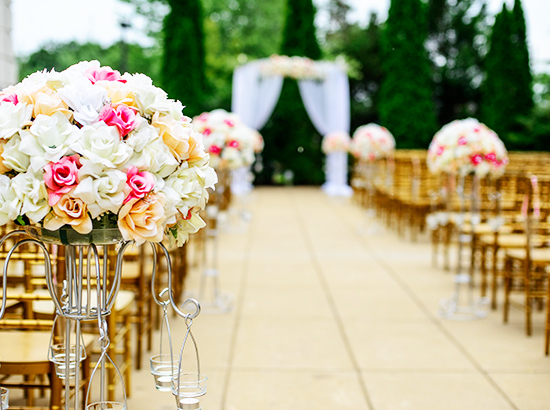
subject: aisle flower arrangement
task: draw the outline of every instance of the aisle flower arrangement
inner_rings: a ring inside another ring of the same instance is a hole
[[[322,151],[327,154],[334,152],[347,152],[349,148],[350,142],[350,138],[348,133],[341,131],[336,131],[326,134],[322,141]]]
[[[487,126],[472,118],[461,120],[456,120],[444,126],[434,137],[429,147],[427,159],[429,169],[434,173],[456,173],[463,175],[474,173],[481,178],[487,175],[499,176],[503,173],[508,162],[507,152],[505,146],[494,131],[490,130]]]
[[[262,136],[258,131],[254,130],[252,130],[253,136],[253,149],[254,153],[259,154],[262,152],[265,146],[264,140]]]
[[[201,134],[193,130],[190,118],[184,116],[182,103],[170,99],[163,90],[154,86],[150,78],[142,74],[121,74],[109,67],[101,67],[98,61],[83,61],[61,72],[35,72],[16,85],[4,89],[0,94],[0,225],[12,220],[22,225],[36,225],[52,231],[69,226],[80,234],[87,234],[97,227],[118,227],[124,240],[134,240],[138,243],[163,241],[165,233],[180,246],[195,232],[205,225],[199,215],[208,200],[207,188],[213,188],[218,178],[209,164],[209,156],[204,148]]]
[[[211,160],[211,165],[218,170],[232,170],[251,165],[254,161],[255,131],[244,124],[236,114],[229,113],[222,109],[218,109],[208,113],[203,113],[199,116],[194,118],[193,125],[195,130],[203,134],[205,148],[209,152]]]
[[[363,161],[376,161],[374,160],[385,158],[393,153],[395,149],[395,140],[391,133],[384,127],[382,127],[372,122],[371,124],[360,126],[353,135],[350,145],[350,151],[353,156]]]
[[[299,57],[297,56],[291,57],[283,55],[273,55],[268,59],[262,60],[260,68],[260,72],[263,77],[276,76],[280,76],[287,77],[298,80],[320,80],[325,77],[325,73],[321,66],[312,60],[306,57]]]

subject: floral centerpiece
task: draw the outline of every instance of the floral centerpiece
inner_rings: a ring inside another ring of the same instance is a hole
[[[395,149],[395,140],[391,133],[386,128],[373,123],[361,126],[354,132],[350,145],[350,151],[353,156],[363,161],[374,161],[378,159],[385,158],[393,153]]]
[[[260,72],[263,77],[276,76],[280,76],[292,78],[298,80],[302,80],[306,79],[313,80],[320,80],[325,78],[325,72],[321,66],[312,60],[306,57],[299,57],[297,56],[291,57],[283,55],[273,55],[268,59],[261,60]]]
[[[253,147],[254,153],[259,154],[262,152],[265,146],[264,140],[262,136],[258,131],[254,130],[252,130],[253,136]]]
[[[347,152],[349,148],[350,142],[350,138],[348,133],[341,131],[336,131],[326,134],[322,141],[322,151],[327,154],[334,152]]]
[[[198,213],[203,209],[208,198],[207,188],[212,188],[217,179],[204,148],[201,134],[193,130],[191,120],[182,114],[183,107],[180,102],[169,99],[164,91],[154,86],[150,78],[142,74],[121,74],[109,67],[101,67],[98,61],[83,61],[61,72],[35,72],[18,84],[4,89],[0,94],[0,225],[12,220],[22,225],[33,225],[52,231],[68,226],[81,234],[86,234],[96,227],[117,227],[125,240],[135,240],[138,245],[146,241],[160,242],[166,234],[181,246],[190,235],[205,225]]]
[[[204,143],[206,150],[210,153],[211,165],[218,170],[233,170],[251,165],[255,160],[254,151],[255,137],[254,130],[245,125],[236,114],[229,113],[222,109],[218,109],[208,113],[203,113],[199,116],[194,118],[193,124],[195,130],[201,133],[204,137]]]
[[[474,173],[481,178],[487,175],[499,176],[503,173],[508,162],[507,152],[503,143],[494,131],[490,130],[487,126],[472,118],[461,120],[456,120],[444,126],[433,138],[428,151],[427,162],[430,170],[434,173],[446,172],[451,174],[456,173],[463,175]]]

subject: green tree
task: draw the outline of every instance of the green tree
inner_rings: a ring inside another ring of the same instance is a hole
[[[162,86],[171,98],[179,100],[188,107],[184,112],[190,116],[199,114],[205,109],[206,82],[205,75],[205,56],[203,32],[202,7],[200,0],[169,0],[170,12],[165,16],[163,31]]]
[[[510,64],[510,59],[512,47],[511,38],[511,16],[504,2],[501,12],[496,15],[490,38],[490,46],[485,63],[486,79],[482,87],[482,104],[481,111],[483,121],[499,135],[508,146],[509,133],[513,126],[515,113],[514,100],[516,93],[515,74]]]
[[[432,95],[430,63],[424,46],[428,33],[426,14],[423,4],[420,0],[392,0],[382,38],[384,79],[382,83],[379,107],[381,123],[386,126],[395,136],[398,148],[406,148],[427,147],[436,129],[436,120],[435,111]]]
[[[488,28],[488,20],[485,2],[479,7],[479,0],[430,0],[428,6],[429,38],[428,42],[433,68],[434,88],[439,125],[441,126],[453,120],[470,116],[477,117],[481,98],[480,86],[483,78],[483,59],[486,52],[486,32]]]
[[[109,47],[104,48],[97,44],[91,43],[80,44],[75,42],[70,42],[66,43],[51,43],[47,44],[34,53],[26,57],[19,58],[19,74],[21,79],[34,72],[46,69],[50,70],[54,68],[58,71],[61,71],[72,65],[84,60],[98,60],[103,65],[110,66],[114,69],[120,70],[121,54],[121,43],[116,43]],[[150,48],[144,48],[136,44],[127,44],[128,50],[128,72],[132,73],[136,72],[143,73],[151,77],[155,84],[159,84],[160,63],[159,65],[160,50],[156,47]]]
[[[290,169],[294,172],[294,183],[299,184],[319,184],[324,180],[322,165],[323,156],[320,148],[321,138],[312,125],[303,105],[296,80],[286,78],[284,82],[279,101],[270,120],[262,132],[267,148],[264,153],[265,170],[259,178],[259,182],[268,182],[274,172]],[[321,58],[321,50],[317,42],[314,25],[315,9],[311,0],[288,0],[287,5],[281,50],[281,54],[291,56],[303,56],[316,60]]]

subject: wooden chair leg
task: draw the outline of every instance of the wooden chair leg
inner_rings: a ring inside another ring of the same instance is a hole
[[[485,297],[487,292],[487,267],[486,263],[487,253],[487,246],[482,245],[480,249],[480,261],[481,282],[480,289],[482,298],[483,297]]]
[[[527,337],[532,335],[532,327],[531,318],[532,306],[531,285],[532,287],[531,281],[529,267],[527,262],[525,260],[524,264],[525,268],[524,269],[524,281],[525,303],[525,319],[526,333]]]
[[[545,354],[547,357],[550,353],[550,283],[548,283],[548,291],[546,305],[546,311],[545,332]]]
[[[50,381],[51,388],[50,405],[50,409],[55,410],[60,410],[62,401],[62,386],[61,379],[58,378],[55,371],[54,365],[52,362],[51,370],[48,376]]]
[[[509,302],[509,296],[511,288],[511,280],[512,282],[511,273],[512,263],[510,259],[506,258],[505,266],[504,279],[504,294],[503,317],[503,322],[508,324]]]
[[[124,337],[124,360],[127,364],[124,375],[125,381],[124,381],[126,388],[126,393],[127,397],[131,397],[131,374],[132,370],[131,359],[131,323],[129,314],[123,325],[126,327]]]
[[[497,301],[498,279],[497,260],[499,247],[497,245],[493,246],[492,265],[491,295],[491,306],[493,310],[497,310]]]

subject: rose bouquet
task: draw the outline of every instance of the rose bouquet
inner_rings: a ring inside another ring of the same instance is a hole
[[[259,154],[263,151],[265,144],[262,136],[258,131],[254,130],[252,130],[253,134],[253,147],[254,153]]]
[[[456,120],[444,126],[434,137],[429,147],[427,159],[428,166],[433,173],[445,172],[466,175],[473,172],[481,178],[489,174],[498,176],[503,173],[508,162],[507,153],[504,145],[495,132],[477,120],[472,118],[461,120]]]
[[[183,115],[181,102],[168,99],[164,91],[152,85],[151,79],[143,74],[121,74],[109,67],[101,67],[98,61],[84,61],[61,72],[36,72],[18,84],[4,89],[0,94],[0,225],[12,220],[24,225],[34,225],[52,231],[68,226],[81,234],[90,233],[94,227],[118,227],[124,240],[134,240],[139,244],[148,241],[161,242],[165,233],[180,246],[190,235],[205,225],[198,214],[208,199],[206,188],[212,188],[218,179],[209,164],[209,155],[205,152],[201,134],[193,130],[190,119]]]
[[[391,133],[385,128],[373,123],[361,126],[359,126],[353,135],[350,145],[350,151],[353,156],[364,161],[374,161],[377,159],[384,158],[391,154],[395,149],[395,141]]]
[[[204,137],[204,144],[206,149],[210,154],[211,165],[218,170],[232,170],[251,165],[254,161],[254,149],[255,139],[254,130],[245,125],[236,114],[229,113],[222,109],[218,109],[208,113],[203,113],[199,116],[194,118],[193,125],[195,130],[201,133]]]
[[[349,134],[345,132],[339,131],[335,131],[337,132],[332,132],[325,135],[322,141],[322,151],[327,154],[334,152],[347,152],[349,148],[350,140]]]

